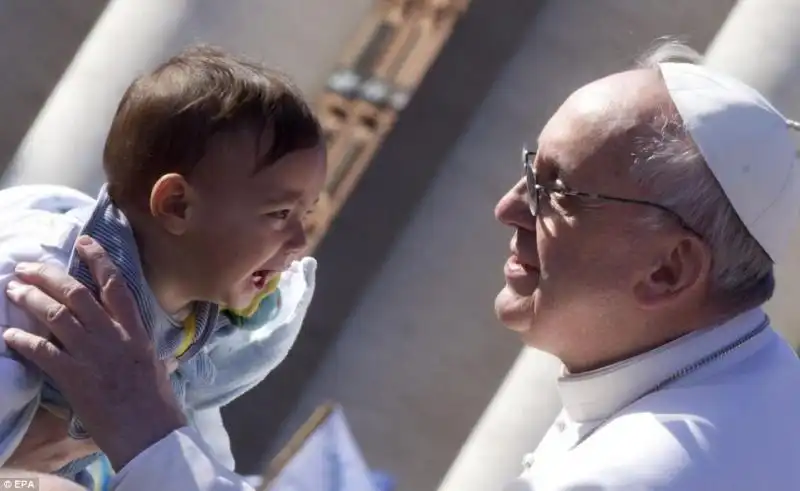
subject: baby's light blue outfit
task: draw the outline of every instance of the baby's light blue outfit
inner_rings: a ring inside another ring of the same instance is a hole
[[[104,187],[96,200],[64,186],[17,186],[0,192],[0,287],[4,290],[18,262],[44,262],[67,266],[70,273],[97,293],[97,288],[88,269],[74,253],[74,245],[79,235],[90,235],[102,245],[119,269],[138,303],[145,326],[153,341],[160,359],[167,361],[175,358],[187,332],[161,309],[144,278],[133,233],[126,217],[110,200]],[[195,421],[194,414],[202,410],[217,410],[256,385],[284,359],[295,340],[312,297],[315,283],[316,261],[311,257],[296,262],[282,275],[277,290],[263,301],[258,312],[243,325],[234,325],[216,304],[197,302],[192,313],[196,324],[189,347],[177,357],[178,367],[171,375],[172,386],[190,421],[203,434],[203,426]],[[4,344],[0,337],[0,467],[19,444],[40,404],[68,409],[68,405],[57,390],[37,371],[22,363]],[[10,327],[30,329],[32,320],[0,294],[0,330]],[[57,473],[91,487],[91,477],[83,470],[101,456],[97,454],[67,465]],[[77,438],[87,437],[79,419],[73,415],[70,422],[70,433]],[[218,449],[221,454],[229,453],[229,449]]]

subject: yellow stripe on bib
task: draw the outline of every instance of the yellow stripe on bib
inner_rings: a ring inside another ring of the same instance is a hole
[[[183,336],[180,344],[176,350],[175,356],[179,357],[185,353],[191,346],[197,330],[196,319],[194,312],[191,312],[184,322],[182,332]]]

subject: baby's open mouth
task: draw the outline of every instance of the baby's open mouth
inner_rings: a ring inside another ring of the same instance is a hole
[[[274,271],[264,269],[266,270],[258,270],[252,274],[252,278],[254,287],[259,290],[263,289],[266,285],[269,279]]]

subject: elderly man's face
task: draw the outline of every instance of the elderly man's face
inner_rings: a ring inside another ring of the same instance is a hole
[[[523,178],[497,203],[496,217],[515,230],[510,244],[511,256],[505,266],[506,284],[496,299],[496,310],[501,322],[521,334],[527,343],[558,355],[582,343],[607,342],[614,332],[604,332],[601,326],[633,320],[654,299],[656,304],[666,299],[670,272],[659,270],[686,232],[681,228],[657,234],[643,225],[644,214],[653,212],[646,206],[609,200],[597,200],[554,194],[549,198],[542,196],[537,217],[531,214],[529,191]],[[574,93],[554,115],[542,131],[533,165],[538,182],[546,187],[564,186],[574,190],[648,202],[648,193],[630,177],[634,139],[640,136],[642,122],[652,118],[654,108],[663,108],[671,103],[656,73],[637,71],[619,74],[595,82]],[[659,283],[658,275],[665,275],[665,285]]]

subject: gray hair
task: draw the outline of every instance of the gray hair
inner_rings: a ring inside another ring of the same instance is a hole
[[[653,124],[653,136],[638,138],[631,171],[637,182],[651,189],[657,202],[675,212],[706,241],[712,252],[711,282],[712,294],[720,301],[735,307],[750,307],[766,302],[774,292],[773,262],[742,222],[693,141],[679,116],[670,111]],[[639,60],[638,67],[659,70],[659,63],[666,62],[702,63],[702,55],[678,41],[669,40],[656,47]],[[663,227],[667,218],[662,214],[654,215],[648,221],[656,227]]]

